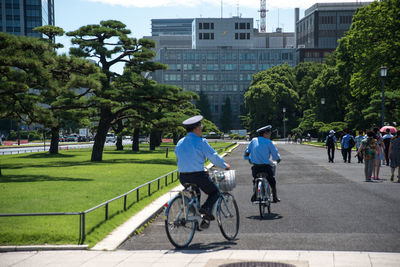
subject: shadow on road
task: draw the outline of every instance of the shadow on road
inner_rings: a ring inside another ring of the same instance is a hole
[[[275,220],[282,219],[283,217],[282,215],[274,213],[270,213],[265,216],[265,218],[263,218],[260,216],[250,216],[246,217],[249,219],[258,220]]]
[[[206,252],[215,251],[219,251],[227,249],[232,249],[235,245],[236,247],[237,243],[233,241],[226,241],[222,242],[216,242],[204,244],[205,243],[198,243],[192,244],[184,250],[176,249],[173,251],[179,251],[185,253],[194,253],[195,250],[197,254],[200,251]]]

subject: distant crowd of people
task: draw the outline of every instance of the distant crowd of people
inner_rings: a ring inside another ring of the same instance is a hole
[[[373,180],[381,180],[380,176],[380,168],[382,163],[391,167],[391,176],[390,180],[394,181],[395,170],[398,169],[397,182],[400,182],[400,130],[388,127],[382,132],[376,127],[371,130],[367,130],[365,134],[361,131],[358,131],[358,133],[355,137],[345,129],[342,136],[337,140],[335,135],[335,131],[331,130],[326,138],[325,143],[328,154],[328,161],[334,164],[335,149],[338,149],[338,144],[340,141],[342,155],[344,163],[351,163],[351,153],[354,146],[356,149],[355,157],[357,157],[359,163],[364,163],[365,180],[369,182]]]

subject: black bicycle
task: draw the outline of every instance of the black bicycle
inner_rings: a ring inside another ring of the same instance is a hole
[[[260,217],[263,218],[266,216],[265,210],[267,207],[267,211],[269,215],[271,212],[271,197],[272,199],[270,186],[267,179],[266,178],[267,173],[259,173],[256,178],[255,181],[254,185],[254,189],[256,193],[256,200],[252,202],[254,203],[252,204],[258,204],[259,206]]]
[[[199,226],[204,229],[208,228],[209,222],[203,218],[199,211],[200,207],[199,198],[197,194],[197,185],[193,184],[184,184],[185,189],[182,191],[167,204],[164,217],[167,236],[170,242],[177,248],[184,248],[188,246],[193,239],[196,229],[199,229]],[[230,241],[235,239],[238,233],[239,227],[239,210],[234,196],[227,191],[232,190],[236,183],[233,183],[231,178],[235,179],[234,171],[214,171],[209,174],[213,180],[217,185],[220,191],[220,196],[216,205],[216,216],[219,228],[223,236]]]

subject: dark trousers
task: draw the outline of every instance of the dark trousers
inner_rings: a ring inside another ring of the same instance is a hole
[[[272,168],[270,165],[266,164],[261,164],[263,165],[253,165],[251,169],[252,169],[252,175],[254,179],[257,178],[257,174],[260,173],[267,173],[267,177],[266,178],[268,181],[270,185],[272,190],[275,191],[276,189],[276,182],[275,178],[273,174]]]
[[[363,153],[359,153],[357,154],[358,162],[359,163],[363,163]],[[358,149],[357,150],[358,152]]]
[[[350,163],[351,161],[351,148],[345,148],[347,149],[342,148],[343,159],[345,163],[346,162]]]
[[[334,162],[335,146],[328,146],[328,148],[327,149],[329,162]]]
[[[389,154],[388,156],[389,152],[388,154],[389,150],[389,148],[387,145],[384,150],[384,151],[386,158],[386,165],[389,166]]]
[[[210,213],[212,212],[212,209],[215,203],[218,199],[220,194],[219,195],[219,191],[217,187],[214,183],[209,176],[207,172],[202,171],[200,172],[184,173],[180,173],[180,175],[179,179],[182,185],[183,184],[188,183],[195,184],[205,193],[209,196],[208,197],[207,199],[204,203],[201,208],[205,209],[206,210]],[[200,190],[198,190],[197,193],[199,197],[199,201],[200,199]]]

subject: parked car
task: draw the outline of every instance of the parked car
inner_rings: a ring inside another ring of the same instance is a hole
[[[65,142],[65,138],[67,137],[60,135],[59,138],[59,142]]]
[[[78,138],[78,142],[87,142],[88,140],[89,139],[85,136],[79,136]]]
[[[112,143],[116,142],[116,138],[115,134],[110,133],[106,135],[106,139],[105,141],[106,143],[110,142],[114,142]]]
[[[65,141],[70,142],[78,142],[79,136],[77,134],[74,134],[70,135],[65,138]]]

